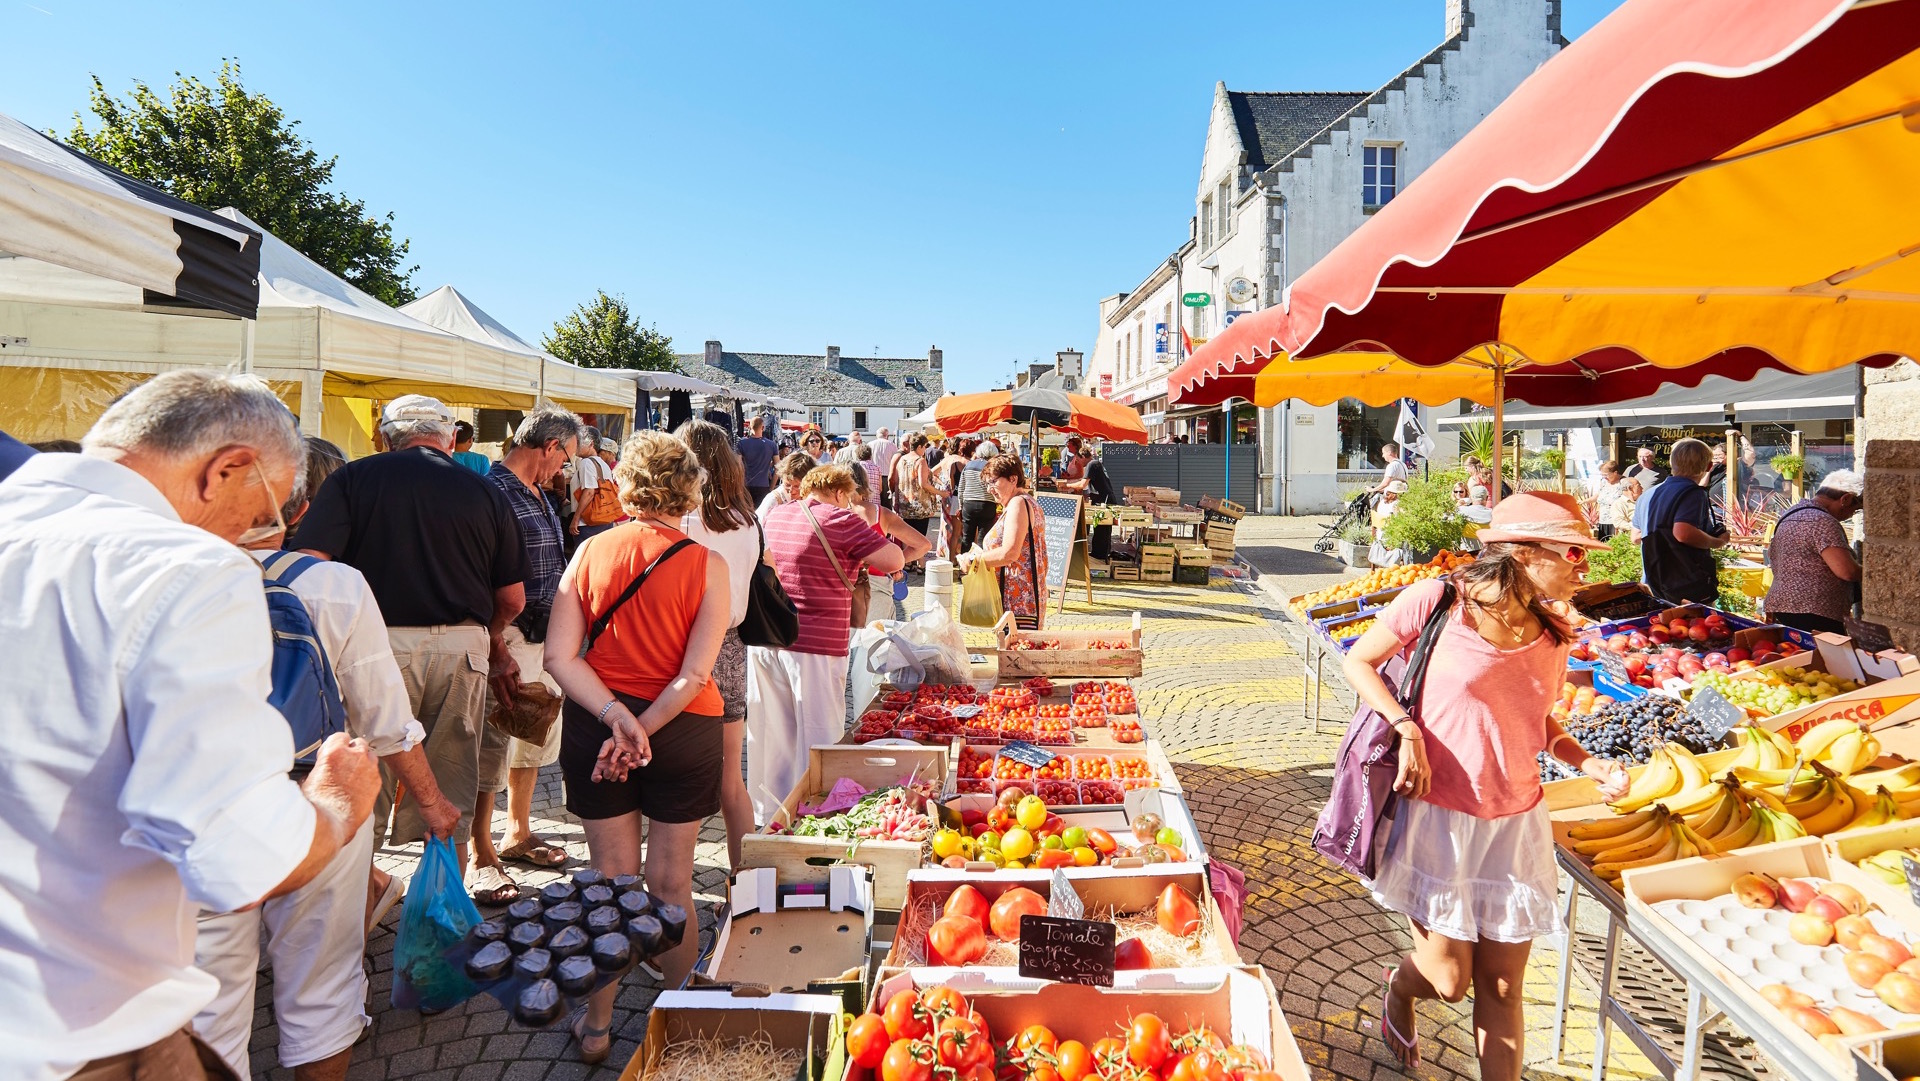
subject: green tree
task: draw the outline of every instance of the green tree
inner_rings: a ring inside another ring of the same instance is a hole
[[[623,296],[611,296],[602,289],[592,301],[582,304],[554,327],[553,332],[544,338],[544,348],[556,357],[582,367],[661,371],[680,371],[670,338],[653,327],[641,327],[633,317]]]
[[[90,131],[79,113],[66,140],[79,151],[187,201],[213,210],[233,206],[316,262],[390,305],[404,304],[417,296],[410,278],[418,266],[402,266],[411,244],[394,238],[392,213],[383,218],[369,212],[365,203],[330,190],[337,157],[321,158],[282,111],[263,95],[248,92],[242,84],[239,64],[227,61],[212,84],[182,74],[164,96],[139,81],[124,101],[109,94],[95,75],[89,105],[100,124]]]

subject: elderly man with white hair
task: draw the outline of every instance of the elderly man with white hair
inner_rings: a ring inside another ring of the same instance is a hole
[[[281,504],[301,490],[305,450],[292,417],[264,383],[251,376],[185,371],[156,376],[110,407],[86,437],[83,453],[35,455],[0,487],[0,644],[0,726],[8,735],[0,765],[0,851],[0,1009],[9,1033],[0,1043],[0,1076],[28,1081],[228,1078],[232,1072],[187,1029],[218,989],[216,980],[193,967],[196,912],[239,909],[298,890],[329,864],[365,823],[377,789],[377,771],[365,745],[338,732],[326,738],[304,783],[289,778],[295,748],[287,720],[270,704],[272,643],[260,566],[236,545],[281,529]]]
[[[352,565],[364,575],[386,620],[388,637],[417,719],[425,729],[425,751],[441,793],[462,813],[451,838],[464,866],[478,791],[483,703],[489,677],[510,691],[520,681],[504,632],[524,606],[529,564],[518,521],[499,486],[452,460],[455,417],[438,399],[408,394],[386,405],[379,431],[390,450],[347,464],[323,483],[288,547]],[[397,799],[397,777],[384,768],[382,794],[374,812],[377,838],[391,819],[390,843],[401,844],[425,838],[428,826],[414,792]],[[467,887],[481,903],[500,904],[518,897],[518,887],[495,865],[470,873]]]

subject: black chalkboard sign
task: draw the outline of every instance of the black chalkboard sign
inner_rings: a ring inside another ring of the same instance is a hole
[[[1064,595],[1069,570],[1073,563],[1075,541],[1079,536],[1084,497],[1078,495],[1042,492],[1034,494],[1045,519],[1043,533],[1047,557],[1046,596]]]
[[[1018,971],[1019,975],[1109,988],[1114,982],[1117,927],[1108,921],[1074,919],[1028,914],[1021,918],[1018,947]]]
[[[1911,900],[1920,907],[1920,866],[1911,858],[1903,856],[1903,866]]]
[[[1711,687],[1697,687],[1688,706],[1688,713],[1702,722],[1707,740],[1710,744],[1718,745],[1729,732],[1746,724],[1748,719],[1744,710],[1727,699]]]
[[[1048,765],[1057,757],[1054,753],[1029,742],[1015,740],[1008,743],[999,751],[1002,756],[1036,768]]]

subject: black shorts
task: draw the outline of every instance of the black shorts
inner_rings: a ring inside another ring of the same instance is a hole
[[[650,737],[652,757],[648,765],[631,771],[624,782],[591,780],[599,751],[613,732],[590,712],[568,699],[562,714],[563,732],[559,760],[564,778],[566,810],[583,820],[607,819],[638,811],[649,819],[667,823],[698,821],[719,812],[723,751],[723,719],[683,712]],[[624,694],[615,695],[637,717],[648,705],[647,701]]]

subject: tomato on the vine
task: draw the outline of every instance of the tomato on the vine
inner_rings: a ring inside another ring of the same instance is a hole
[[[848,1052],[859,1065],[871,1068],[879,1067],[891,1043],[883,1019],[878,1015],[864,1012],[850,1024],[846,1037]]]
[[[1056,1062],[1055,1067],[1062,1081],[1076,1081],[1095,1076],[1093,1054],[1085,1044],[1080,1041],[1070,1039],[1059,1042],[1054,1055]]]
[[[1158,1016],[1150,1013],[1144,1013],[1133,1016],[1127,1032],[1126,1043],[1128,1060],[1136,1065],[1157,1069],[1166,1061],[1170,1053],[1171,1044],[1165,1024]]]
[[[1103,1078],[1117,1073],[1126,1062],[1126,1045],[1123,1039],[1112,1037],[1106,1037],[1096,1041],[1091,1050],[1096,1070]]]
[[[1229,1081],[1229,1072],[1218,1052],[1211,1048],[1203,1047],[1188,1054],[1185,1061],[1191,1081]]]
[[[1262,1053],[1253,1047],[1243,1044],[1235,1044],[1221,1052],[1221,1059],[1230,1075],[1238,1081],[1246,1081],[1246,1074],[1268,1071],[1268,1061]]]
[[[969,1011],[965,998],[960,992],[946,986],[935,986],[922,991],[919,999],[921,1011],[933,1025],[947,1017],[966,1017]]]
[[[1042,1025],[1031,1025],[1024,1029],[1014,1038],[1013,1049],[1017,1055],[1028,1056],[1027,1061],[1032,1062],[1043,1056],[1052,1056],[1056,1050],[1058,1043],[1056,1036],[1050,1029]]]
[[[915,990],[907,989],[896,993],[888,1002],[882,1015],[887,1033],[894,1040],[913,1040],[927,1035],[931,1028],[926,1012]]]
[[[883,1059],[880,1074],[882,1081],[932,1081],[937,1055],[932,1045],[924,1040],[912,1039],[899,1039],[891,1045]]]
[[[940,1065],[964,1070],[993,1062],[993,1049],[988,1037],[971,1018],[963,1016],[942,1018],[935,1039]]]

